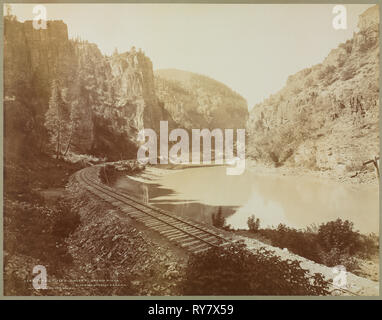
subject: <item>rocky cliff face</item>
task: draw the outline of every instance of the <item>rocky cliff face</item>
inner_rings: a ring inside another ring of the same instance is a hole
[[[164,104],[164,108],[170,113],[174,120],[188,129],[197,128],[245,128],[245,124],[248,116],[248,109],[245,99],[220,82],[207,77],[189,72],[173,69],[155,71],[156,89],[156,93],[158,97]]]
[[[259,161],[277,165],[299,166],[312,169],[333,170],[340,174],[356,171],[361,168],[363,162],[379,154],[379,131],[378,126],[379,108],[379,24],[378,7],[374,6],[361,14],[358,26],[360,31],[349,40],[330,52],[328,56],[323,62],[289,77],[285,87],[252,109],[247,124],[247,130],[249,134],[249,154]]]
[[[20,156],[33,149],[42,150],[46,142],[46,131],[43,124],[44,116],[47,109],[50,95],[50,84],[53,79],[57,78],[58,74],[65,74],[71,70],[67,67],[73,65],[74,49],[68,38],[67,26],[61,21],[49,21],[46,29],[35,30],[32,25],[32,20],[21,23],[13,17],[6,16],[4,22],[4,117],[5,140],[4,138],[5,157]]]
[[[117,152],[128,153],[127,146],[135,151],[137,132],[144,128],[151,128],[159,131],[159,120],[166,120],[172,123],[172,119],[160,104],[155,94],[154,85],[154,79],[151,60],[140,51],[136,51],[133,47],[130,52],[104,57],[99,50],[96,45],[85,42],[79,42],[75,44],[82,84],[85,84],[85,91],[78,95],[83,98],[87,96],[87,103],[79,108],[86,111],[86,104],[90,103],[93,115],[91,121],[94,128],[94,137],[88,141],[87,147],[92,153],[109,155],[114,153],[113,149]]]
[[[46,29],[37,30],[33,28],[32,21],[27,21],[22,23],[10,18],[5,18],[4,25],[4,95],[7,101],[15,99],[20,102],[27,102],[33,106],[35,113],[43,112],[45,106],[41,106],[40,99],[46,99],[50,94],[49,82],[65,70],[73,62],[73,46],[68,39],[68,33],[67,26],[61,21],[48,21]]]
[[[71,147],[74,152],[91,153],[112,159],[129,157],[135,153],[137,132],[145,127],[158,129],[160,120],[167,120],[172,124],[172,118],[159,102],[155,94],[154,79],[151,60],[140,51],[133,50],[120,54],[116,53],[109,57],[103,55],[96,45],[84,41],[68,39],[67,26],[61,21],[49,21],[46,29],[34,30],[31,20],[22,23],[9,16],[4,21],[4,99],[6,122],[6,140],[14,146],[16,140],[21,149],[28,139],[29,145],[45,147],[46,141],[46,134],[44,126],[44,116],[48,109],[52,82],[57,80],[62,97],[68,108],[79,120],[74,132]]]

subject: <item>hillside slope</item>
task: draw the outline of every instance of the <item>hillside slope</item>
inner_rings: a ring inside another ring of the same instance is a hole
[[[363,162],[375,157],[379,154],[379,31],[378,26],[379,22],[378,7],[374,6],[366,11],[360,16],[358,25],[359,31],[349,40],[330,52],[326,59],[321,63],[305,69],[289,77],[285,87],[252,109],[247,124],[249,139],[249,154],[258,161],[279,166],[301,167],[321,171],[330,170],[337,175],[352,175],[361,168]]]
[[[157,96],[164,104],[164,108],[170,113],[174,120],[181,124],[187,129],[196,128],[244,128],[247,120],[248,114],[247,104],[245,99],[225,85],[215,80],[205,76],[185,71],[174,69],[165,69],[155,71],[155,87]]]

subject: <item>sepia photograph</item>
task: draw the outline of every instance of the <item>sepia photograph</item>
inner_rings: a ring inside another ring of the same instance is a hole
[[[56,3],[3,3],[2,79],[3,153],[3,267],[3,296],[8,297],[275,297],[380,297],[380,244],[379,183],[380,177],[379,94],[379,4],[327,4],[99,3]],[[146,314],[179,316],[186,311],[153,305]],[[220,314],[233,314],[233,305],[218,305],[214,310]]]

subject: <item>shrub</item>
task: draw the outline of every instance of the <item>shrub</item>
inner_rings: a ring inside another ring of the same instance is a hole
[[[362,53],[364,53],[375,46],[378,40],[378,38],[376,37],[372,37],[368,36],[366,32],[361,32],[361,33],[363,36],[363,40],[359,47],[359,51]]]
[[[346,56],[342,54],[340,54],[337,59],[337,66],[339,67],[343,67],[346,61]]]
[[[318,75],[318,79],[321,80],[325,78],[331,78],[331,77],[334,72],[336,68],[334,66],[330,65],[327,65]]]
[[[60,201],[56,206],[56,217],[54,223],[52,232],[53,236],[59,239],[64,239],[68,237],[78,227],[80,223],[80,217],[78,213],[73,211],[69,204],[64,201]]]
[[[297,95],[302,92],[302,88],[296,87],[298,88],[294,88],[293,90],[293,94]]]
[[[300,132],[297,131],[296,127],[301,128],[298,126],[285,125],[267,133],[267,135],[263,138],[261,142],[257,144],[259,148],[261,148],[263,154],[267,154],[267,159],[271,162],[277,167],[284,165],[285,161],[289,159],[293,155],[297,142],[299,139]]]
[[[347,54],[350,54],[352,52],[353,40],[354,39],[350,39],[345,42],[346,43],[341,43],[339,46],[344,49],[345,49]]]
[[[330,266],[343,265],[350,271],[355,271],[358,267],[358,258],[365,259],[369,259],[379,253],[379,237],[374,234],[366,235],[362,235],[353,230],[353,224],[347,221],[338,220],[322,224],[318,227],[314,226],[301,230],[294,229],[281,224],[275,229],[260,229],[256,232],[266,239],[270,240],[271,244],[280,248],[286,248],[290,251],[298,255],[324,265]]]
[[[140,164],[136,161],[128,160],[122,160],[112,163],[108,163],[101,167],[99,174],[100,179],[103,184],[111,185],[116,182],[117,179],[122,175],[132,175],[141,172],[146,167]]]
[[[4,211],[5,213],[5,222],[4,227],[5,233],[4,237],[5,241],[5,246],[4,250],[8,251],[11,255],[17,254],[26,255],[39,260],[45,265],[51,266],[55,273],[59,273],[64,269],[66,265],[72,263],[72,258],[66,247],[65,242],[66,238],[76,229],[80,222],[79,216],[77,212],[70,209],[70,204],[61,200],[56,206],[52,207],[43,206],[35,204],[30,204],[23,202],[12,202],[7,200]]]
[[[313,278],[309,275],[307,270],[302,269],[298,261],[282,260],[271,252],[262,248],[255,252],[249,251],[243,243],[239,242],[223,247],[216,247],[196,255],[191,256],[185,270],[185,275],[181,285],[181,289],[184,295],[326,295],[328,292],[328,288],[323,276],[319,274],[315,274]]]
[[[282,248],[286,248],[292,252],[298,255],[314,261],[319,262],[319,249],[317,241],[317,235],[309,231],[297,230],[293,228],[288,227],[283,224],[279,224],[276,230],[270,229],[263,229],[259,231],[261,235],[271,240],[272,245]]]
[[[248,217],[247,223],[249,230],[253,232],[257,232],[259,230],[260,226],[260,219],[255,217],[254,215],[250,215],[252,216]]]
[[[353,223],[347,220],[343,221],[339,219],[320,225],[318,232],[317,239],[320,246],[324,251],[329,252],[333,249],[337,249],[341,253],[354,254],[360,251],[362,245],[359,232],[353,231]]]
[[[225,218],[226,217],[222,216],[222,209],[223,208],[219,207],[217,214],[212,214],[212,222],[213,226],[217,227],[218,228],[224,228],[226,223]]]
[[[269,155],[270,159],[273,161],[277,168],[278,165],[279,167],[279,158],[277,154],[275,153],[277,152],[271,151],[270,150]]]
[[[361,258],[370,258],[375,255],[379,253],[379,237],[373,233],[372,234],[366,235],[360,235],[360,248],[361,248],[358,254],[359,254]]]
[[[339,265],[343,265],[346,269],[348,271],[352,272],[359,268],[359,264],[357,260],[354,256],[350,256],[349,254],[343,253],[338,249],[334,248],[327,252],[323,251],[322,250],[319,254],[320,258],[320,263],[321,263],[327,266],[332,267]]]
[[[352,68],[347,68],[349,69],[345,69],[341,74],[341,79],[344,81],[351,79],[355,76],[355,70]]]
[[[313,82],[313,78],[311,77],[310,77],[306,80],[305,85],[305,87],[308,88],[312,86],[314,81]]]
[[[362,163],[356,162],[357,161],[352,161],[352,162],[347,164],[346,167],[346,171],[349,172],[359,171],[363,168]]]
[[[307,68],[303,70],[303,74],[305,77],[311,73],[312,69],[313,68]]]

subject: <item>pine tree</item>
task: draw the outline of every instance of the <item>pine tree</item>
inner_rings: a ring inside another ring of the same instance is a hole
[[[59,159],[62,153],[62,146],[67,142],[69,135],[69,126],[70,114],[66,104],[63,99],[57,81],[53,81],[51,89],[51,96],[49,102],[49,107],[45,115],[45,125],[48,131],[51,144],[55,147],[56,159]]]
[[[251,215],[247,220],[247,224],[250,231],[255,232],[257,232],[260,228],[260,219],[255,217],[255,215]]]
[[[70,117],[68,125],[68,130],[69,134],[64,153],[63,155],[65,156],[69,150],[73,143],[77,130],[80,126],[82,117],[82,112],[83,100],[86,92],[84,92],[84,85],[80,75],[78,75],[75,81],[75,85],[73,86],[73,90],[70,97],[71,104],[70,105]]]

